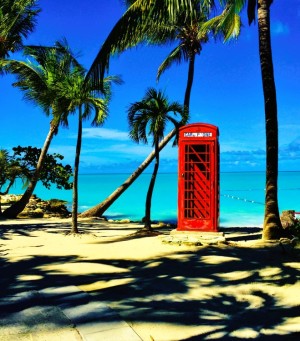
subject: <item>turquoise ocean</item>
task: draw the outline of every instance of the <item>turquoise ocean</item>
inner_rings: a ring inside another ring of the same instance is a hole
[[[264,210],[265,172],[237,172],[227,173],[220,173],[220,226],[226,227],[233,226],[262,226]],[[84,174],[79,176],[79,211],[82,212],[94,206],[102,201],[127,179],[130,174]],[[120,219],[127,218],[134,221],[138,221],[144,216],[145,204],[145,199],[151,174],[142,174],[115,202],[103,215],[110,219]],[[172,222],[177,222],[177,173],[158,173],[152,200],[152,220]],[[290,209],[300,211],[300,172],[279,172],[278,187],[279,211]],[[34,193],[43,200],[54,198],[66,200],[69,209],[71,210],[72,190],[58,190],[53,186],[49,191],[39,183]],[[16,194],[23,193],[19,182],[10,192]]]

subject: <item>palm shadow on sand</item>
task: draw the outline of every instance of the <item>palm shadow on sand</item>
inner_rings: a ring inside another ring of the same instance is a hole
[[[8,261],[6,251],[1,247],[1,257],[0,264],[2,271],[0,282],[2,297],[13,295],[22,291],[40,290],[45,288],[74,285],[90,293],[92,299],[105,303],[116,310],[133,328],[140,323],[166,324],[170,326],[193,329],[192,335],[177,340],[203,340],[207,339],[242,340],[247,335],[259,340],[292,340],[299,336],[293,324],[299,317],[299,307],[291,303],[284,305],[275,288],[295,286],[299,280],[299,253],[285,252],[277,245],[252,248],[223,246],[200,247],[195,250],[185,251],[170,248],[169,254],[152,259],[134,260],[121,256],[111,260],[97,257],[87,260],[75,254],[64,256],[39,256],[22,258],[14,262]],[[63,264],[82,265],[91,263],[95,265],[108,266],[115,270],[108,273],[93,272],[81,275],[51,270],[52,265],[58,266]],[[17,233],[27,237],[28,229],[38,229],[38,226],[28,226],[23,229],[17,226]],[[22,276],[34,276],[35,280],[21,280]],[[99,238],[98,243],[100,248],[103,241]],[[1,313],[7,313],[4,306]],[[66,236],[66,248],[68,244],[68,236]],[[112,248],[117,242],[112,240]],[[125,237],[121,242],[126,242]],[[5,238],[5,232],[1,237]]]

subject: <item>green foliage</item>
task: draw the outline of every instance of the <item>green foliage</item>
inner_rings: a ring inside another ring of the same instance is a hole
[[[158,143],[163,139],[167,123],[170,122],[177,128],[187,123],[189,116],[187,110],[177,102],[173,102],[169,103],[168,99],[164,93],[153,88],[149,88],[141,101],[131,104],[128,110],[128,121],[131,129],[129,135],[132,140],[138,143],[141,142],[148,144],[148,136],[153,137],[153,146]],[[176,120],[175,117],[179,117],[182,120]]]
[[[49,47],[39,46],[28,46],[24,47],[23,54],[27,61],[21,61],[10,59],[2,60],[1,65],[3,72],[15,75],[16,79],[12,86],[19,88],[24,93],[24,99],[42,108],[46,115],[53,115],[52,124],[58,126],[60,124],[64,126],[68,126],[68,115],[70,111],[70,101],[61,90],[67,82],[72,81],[76,75],[84,75],[84,70],[78,62],[68,46],[66,40],[55,42],[54,46]]]
[[[22,180],[26,179],[26,176],[23,171],[18,162],[12,159],[12,158],[7,150],[1,149],[0,152],[0,194],[6,194],[8,193],[10,188],[13,184],[14,183],[16,178],[22,178]],[[4,185],[7,185],[5,190],[2,193],[1,191]]]
[[[0,189],[5,184],[7,175],[8,165],[8,152],[9,151],[1,149],[3,150],[0,150]]]
[[[295,217],[294,224],[290,227],[290,231],[292,235],[298,238],[300,238],[300,219],[296,218]]]
[[[73,184],[69,182],[72,175],[72,169],[70,165],[63,165],[60,161],[64,158],[61,154],[55,153],[53,154],[47,154],[45,158],[39,179],[45,187],[49,189],[51,186],[51,184],[55,184],[58,189],[71,189]],[[29,180],[30,179],[36,167],[40,153],[41,153],[41,149],[34,147],[23,147],[19,146],[13,148],[14,154],[13,159],[18,162],[24,170],[28,175]]]
[[[174,50],[165,61],[167,67],[169,67],[170,62],[179,61],[187,51],[191,52],[190,42],[196,43],[196,48],[194,52],[196,55],[201,47],[201,43],[206,42],[208,32],[222,36],[226,40],[233,37],[237,37],[240,33],[241,25],[240,12],[246,4],[246,0],[219,0],[218,2],[214,0],[141,0],[126,0],[125,3],[128,8],[115,25],[103,44],[88,73],[87,78],[91,79],[93,83],[97,84],[104,78],[105,72],[109,70],[109,66],[110,58],[114,55],[118,55],[128,49],[141,44],[154,44],[158,45],[165,44],[176,39],[181,40],[180,49]],[[185,39],[196,33],[197,39]],[[186,36],[183,40],[182,33]],[[221,10],[221,14],[215,15]]]
[[[65,206],[66,202],[58,199],[52,199],[48,201],[49,205],[49,209],[51,212],[58,213],[62,212],[65,208]]]
[[[296,215],[299,214],[294,211],[296,210],[287,210],[283,211],[280,217],[281,222],[282,226],[286,232],[290,235],[300,238],[300,218],[297,218]]]
[[[40,10],[36,5],[37,1],[35,0],[1,0],[0,5],[0,58],[7,58],[10,52],[14,52],[20,50],[23,45],[23,39],[28,37],[28,36],[33,30],[35,26],[36,22],[36,18]]]
[[[152,195],[154,187],[159,166],[159,143],[164,137],[164,133],[168,122],[172,123],[176,129],[187,123],[189,115],[185,107],[176,102],[169,103],[168,99],[162,91],[158,91],[154,88],[149,88],[141,101],[133,103],[128,110],[128,122],[131,129],[129,135],[132,140],[138,143],[148,143],[148,136],[152,137],[155,150],[155,164],[147,193],[145,210],[144,227],[147,231],[151,231],[151,205]],[[181,120],[174,118],[178,115]]]
[[[1,194],[8,193],[11,186],[17,178],[21,178],[26,185],[29,182],[34,174],[40,153],[41,149],[34,147],[23,147],[19,146],[13,148],[13,155],[10,157],[7,151],[0,150],[0,191],[5,184],[8,184],[8,190]],[[69,181],[72,175],[72,169],[70,165],[64,165],[59,161],[62,161],[64,157],[60,154],[55,153],[53,154],[46,154],[46,156],[39,179],[46,188],[50,189],[51,184],[55,184],[58,189],[71,189],[73,184]]]
[[[51,207],[55,207],[57,206],[64,205],[68,202],[60,199],[51,199],[49,200],[48,201]]]

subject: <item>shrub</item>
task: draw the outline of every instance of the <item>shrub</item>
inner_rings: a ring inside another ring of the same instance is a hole
[[[300,238],[300,219],[296,218],[296,214],[295,210],[287,210],[282,212],[281,217],[280,217],[283,228],[290,234],[295,237]]]

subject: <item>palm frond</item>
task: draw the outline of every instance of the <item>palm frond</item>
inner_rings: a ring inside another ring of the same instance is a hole
[[[254,20],[255,22],[256,16],[256,10],[257,4],[257,0],[248,0],[247,12],[248,18],[248,22],[250,26]]]
[[[181,48],[181,46],[176,46],[161,64],[158,69],[156,80],[159,81],[160,77],[164,71],[171,67],[171,65],[175,62],[178,64],[180,64],[184,58],[183,52]]]
[[[44,95],[47,91],[47,87],[44,80],[45,74],[43,69],[37,65],[30,62],[19,61],[15,60],[7,60],[3,63],[5,72],[13,74],[16,76],[16,80],[13,84],[14,87],[18,87],[23,93],[24,99],[33,103],[37,104],[36,100],[37,96],[43,99],[39,105],[46,99]]]
[[[148,143],[148,136],[153,138],[153,146],[163,139],[167,123],[170,122],[176,127],[180,125],[180,121],[178,121],[170,115],[172,111],[175,117],[177,114],[181,115],[185,115],[185,111],[183,106],[176,102],[169,103],[167,98],[164,93],[153,88],[148,88],[142,100],[131,104],[128,110],[128,122],[131,129],[130,130],[129,137],[136,142]]]
[[[240,33],[241,23],[241,19],[239,15],[235,13],[234,12],[229,20],[229,17],[225,18],[228,20],[224,20],[223,23],[224,40],[226,41],[230,39],[231,38],[236,38],[238,37]]]
[[[23,45],[23,39],[26,39],[31,32],[33,31],[36,24],[36,18],[40,10],[36,5],[37,1],[33,0],[21,0],[17,1],[13,0],[2,0],[0,4],[0,34],[1,38],[0,47],[0,58],[7,58],[10,52],[14,52],[20,50]]]
[[[227,0],[222,2],[225,6],[221,14],[214,17],[209,20],[203,24],[202,30],[211,31],[216,35],[219,35],[223,37],[225,42],[226,41],[232,38],[236,38],[240,34],[241,24],[241,19],[239,15],[246,3],[246,0]]]
[[[142,41],[145,40],[145,35],[140,28],[144,25],[142,24],[143,18],[143,11],[139,8],[134,8],[134,9],[130,7],[116,24],[108,36],[106,40],[102,46],[90,68],[86,76],[86,80],[91,79],[92,83],[97,84],[101,81],[104,77],[105,72],[109,70],[109,61],[111,56],[122,52],[127,49],[135,46]]]
[[[155,0],[151,1],[147,0],[137,0],[135,1],[125,1],[129,6],[125,13],[115,25],[102,46],[95,59],[86,77],[96,84],[102,81],[106,72],[109,70],[109,63],[111,56],[118,54],[128,49],[143,43],[162,43],[167,41],[168,37],[167,32],[170,36],[170,31],[165,28],[174,24],[179,17],[191,21],[197,18],[197,10],[204,5],[210,8],[214,6],[214,1],[210,0],[171,0],[161,1]]]

